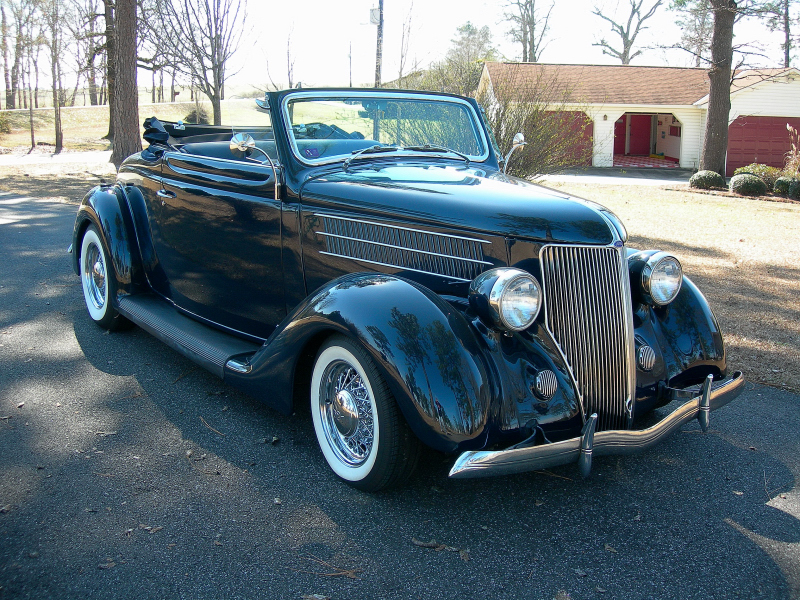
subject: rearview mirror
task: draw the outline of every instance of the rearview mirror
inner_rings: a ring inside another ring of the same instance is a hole
[[[237,151],[245,153],[252,149],[256,148],[254,137],[246,133],[237,133],[230,139],[230,148],[231,152]]]
[[[521,132],[519,132],[514,135],[512,142],[512,147],[504,158],[504,162],[503,171],[504,175],[507,172],[509,161],[511,157],[515,150],[527,144],[525,140],[524,134]]]

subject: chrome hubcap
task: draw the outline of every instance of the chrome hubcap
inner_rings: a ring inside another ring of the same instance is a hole
[[[102,255],[99,249],[95,244],[91,244],[87,249],[87,255],[84,261],[84,285],[88,298],[96,309],[102,309],[105,303],[106,279],[106,272]]]
[[[356,467],[364,463],[370,455],[374,439],[374,422],[372,405],[367,388],[357,371],[347,362],[339,360],[327,366],[320,383],[320,406],[321,424],[328,442],[339,460],[350,466]]]

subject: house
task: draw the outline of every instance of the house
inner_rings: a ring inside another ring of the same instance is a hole
[[[708,107],[709,80],[705,69],[694,68],[582,65],[489,62],[485,64],[478,90],[499,99],[511,100],[529,98],[532,94],[554,103],[561,111],[584,112],[592,124],[584,130],[593,148],[591,165],[601,167],[647,166],[697,168],[699,164]],[[781,167],[790,144],[786,123],[800,129],[800,71],[793,68],[740,71],[736,73],[732,84],[727,169],[728,176],[738,167],[755,162]]]

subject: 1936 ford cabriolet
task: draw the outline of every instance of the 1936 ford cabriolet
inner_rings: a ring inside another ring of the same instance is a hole
[[[91,319],[110,330],[132,321],[221,378],[289,414],[296,402],[310,403],[314,431],[326,461],[340,478],[365,491],[402,483],[414,469],[422,444],[456,456],[451,477],[474,477],[521,472],[574,462],[588,475],[593,455],[629,453],[643,450],[695,417],[706,430],[710,412],[738,396],[744,382],[741,372],[728,373],[722,336],[711,309],[674,256],[657,250],[637,251],[626,246],[626,231],[616,216],[601,206],[505,175],[500,152],[475,100],[442,94],[376,90],[330,89],[275,92],[256,102],[250,127],[228,127],[145,121],[147,148],[123,162],[114,185],[93,188],[80,205],[74,229],[74,261]],[[677,400],[677,408],[646,429],[636,427],[642,415]]]

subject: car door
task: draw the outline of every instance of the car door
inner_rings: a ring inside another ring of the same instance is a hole
[[[170,299],[179,307],[213,323],[259,338],[266,338],[285,315],[281,261],[281,204],[275,193],[275,174],[270,166],[255,162],[188,154],[171,151],[164,156],[160,197],[159,226],[154,245],[167,278]]]

